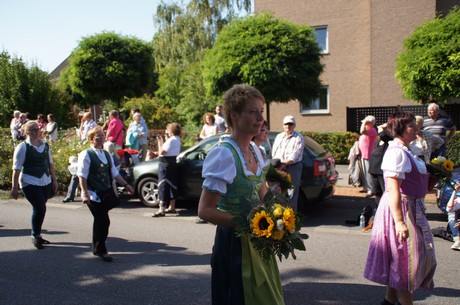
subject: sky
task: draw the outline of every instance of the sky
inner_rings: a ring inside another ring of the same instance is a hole
[[[81,39],[104,31],[108,31],[127,36],[133,36],[148,42],[152,40],[155,30],[153,18],[160,0],[0,0],[0,51],[6,51],[12,56],[20,58],[29,66],[34,64],[44,71],[51,72],[62,62],[66,59],[77,46]]]

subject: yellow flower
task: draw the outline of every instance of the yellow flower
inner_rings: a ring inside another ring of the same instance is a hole
[[[438,165],[439,163],[439,162],[438,158],[433,158],[431,161],[432,164]]]
[[[273,221],[265,211],[260,211],[262,212],[255,213],[255,214],[251,221],[251,228],[254,234],[259,237],[264,236],[268,238],[271,236],[273,229],[274,225]]]
[[[283,206],[281,204],[275,203],[274,206],[275,210],[274,208],[273,215],[277,218],[278,218],[282,216],[283,214]]]
[[[454,167],[454,163],[450,160],[446,160],[442,165],[442,167],[446,170],[450,172],[453,171]]]
[[[292,208],[286,208],[283,215],[283,221],[287,229],[290,233],[294,233],[295,229],[295,216],[294,212]]]
[[[290,172],[289,174],[288,172],[286,177],[288,182],[291,183],[292,183],[292,180]]]
[[[284,231],[278,231],[276,230],[272,232],[272,236],[271,237],[275,240],[280,240],[282,239],[284,235]]]

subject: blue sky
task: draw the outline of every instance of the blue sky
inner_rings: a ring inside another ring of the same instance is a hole
[[[133,36],[146,41],[151,41],[155,32],[153,18],[160,0],[0,0],[0,51],[6,50],[10,55],[22,58],[28,65],[35,64],[43,70],[49,72],[55,68],[75,49],[82,38],[88,36],[105,31],[111,31],[122,35]]]

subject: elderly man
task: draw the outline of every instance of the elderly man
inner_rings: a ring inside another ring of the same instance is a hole
[[[295,118],[290,114],[283,119],[283,124],[284,132],[279,133],[276,137],[273,145],[272,154],[272,159],[279,159],[281,162],[280,170],[284,170],[291,175],[292,183],[294,187],[294,193],[290,201],[291,206],[296,212],[298,199],[302,168],[302,161],[304,145],[304,137],[294,130],[296,126]]]
[[[425,118],[423,124],[423,130],[431,132],[434,135],[441,137],[444,141],[444,142],[439,149],[435,150],[431,156],[431,159],[440,155],[445,157],[446,153],[446,148],[449,143],[455,134],[456,126],[452,123],[451,119],[447,117],[441,116],[439,107],[436,103],[432,103],[428,105],[428,118]],[[447,135],[447,130],[449,132]]]

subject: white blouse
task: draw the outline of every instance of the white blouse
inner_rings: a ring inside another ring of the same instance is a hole
[[[202,177],[204,178],[203,187],[208,190],[217,192],[221,194],[226,194],[227,190],[227,185],[232,183],[236,175],[236,162],[230,149],[226,147],[219,145],[210,150],[203,164]],[[248,165],[238,144],[230,137],[221,137],[222,141],[229,143],[235,148],[243,165],[245,176],[252,176],[255,174],[247,169]],[[262,174],[262,170],[268,163],[263,158],[260,151],[252,141],[251,146],[257,160],[258,164],[256,175],[259,176]]]
[[[410,161],[409,156],[404,152],[408,152],[412,156],[415,163],[420,174],[427,174],[425,162],[416,156],[406,147],[400,143],[395,141],[390,141],[388,148],[383,158],[381,168],[384,172],[384,177],[395,177],[399,179],[405,179],[405,173],[409,173],[412,169],[412,165]],[[403,148],[398,150],[398,147]]]

